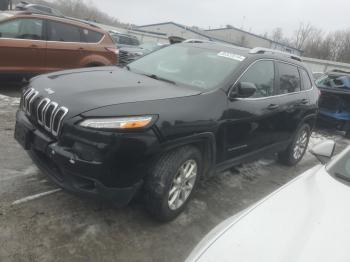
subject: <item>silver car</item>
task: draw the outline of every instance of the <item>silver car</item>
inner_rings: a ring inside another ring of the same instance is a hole
[[[186,261],[190,262],[198,261],[203,262],[215,261],[266,262],[330,262],[350,261],[350,254],[349,250],[350,238],[350,146],[326,165],[318,165],[312,168],[250,208],[223,222],[205,237],[194,250]],[[312,153],[324,164],[333,154],[335,145],[334,141],[326,141],[313,148]]]

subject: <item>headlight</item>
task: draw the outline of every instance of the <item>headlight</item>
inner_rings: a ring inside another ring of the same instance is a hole
[[[138,116],[136,117],[127,117],[105,118],[101,118],[87,119],[80,122],[80,126],[91,128],[100,129],[133,129],[142,128],[148,126],[152,121],[153,117],[151,116]]]

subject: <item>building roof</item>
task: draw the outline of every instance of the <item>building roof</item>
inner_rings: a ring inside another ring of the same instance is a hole
[[[233,43],[220,39],[216,38],[204,33],[202,30],[197,30],[192,27],[190,27],[180,24],[170,21],[171,22],[167,22],[151,24],[139,26],[135,27],[138,28],[142,28],[151,26],[155,26],[171,24],[175,26],[179,27],[188,31],[196,34],[206,38],[209,40],[212,40],[221,42],[233,45]]]
[[[167,36],[167,34],[165,33],[157,32],[153,31],[143,30],[138,27],[134,27],[128,30],[137,31],[139,32],[153,34],[163,36]]]
[[[213,31],[228,30],[234,30],[239,31],[246,34],[263,39],[271,42],[272,43],[273,43],[284,46],[288,48],[293,49],[298,51],[303,52],[303,51],[297,48],[293,47],[290,46],[273,40],[265,37],[263,36],[258,35],[241,29],[232,26],[228,27],[220,28],[213,29],[203,30],[207,32]]]
[[[225,41],[209,35],[204,32],[206,32],[222,30],[234,30],[260,38],[282,46],[284,46],[291,49],[296,50],[302,53],[303,51],[301,50],[287,45],[273,40],[259,35],[236,28],[232,26],[231,28],[220,28],[205,30],[197,30],[192,27],[190,27],[183,25],[171,21],[169,22],[158,23],[139,26],[137,27],[140,28],[152,26],[164,25],[171,24],[175,26],[177,26],[188,31],[195,33],[199,35],[207,38],[210,40],[214,40],[231,44],[234,44],[231,42]]]

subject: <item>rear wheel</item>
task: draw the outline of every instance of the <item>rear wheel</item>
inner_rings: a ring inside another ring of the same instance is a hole
[[[286,150],[280,153],[279,154],[279,159],[281,163],[291,166],[297,164],[303,157],[306,151],[311,133],[311,129],[309,125],[307,124],[303,124],[298,130],[295,135],[293,140]]]
[[[169,221],[173,219],[182,212],[190,198],[196,186],[202,171],[202,159],[201,154],[197,148],[192,146],[185,146],[166,153],[160,157],[153,167],[145,183],[144,194],[144,198],[146,203],[146,207],[152,216],[161,221]]]

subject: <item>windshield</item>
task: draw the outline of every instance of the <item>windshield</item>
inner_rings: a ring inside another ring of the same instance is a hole
[[[342,153],[341,153],[335,161],[330,163],[327,167],[327,171],[332,175],[345,181],[350,182],[350,147],[349,147]]]
[[[207,90],[213,89],[225,80],[238,66],[244,58],[243,56],[233,54],[209,49],[183,45],[174,45],[162,49],[141,58],[129,64],[129,69],[134,72],[149,75],[154,75],[160,78],[169,80],[174,82],[197,87]]]

